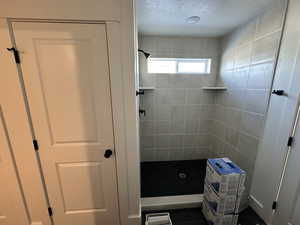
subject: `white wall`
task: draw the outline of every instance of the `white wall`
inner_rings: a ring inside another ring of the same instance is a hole
[[[7,18],[37,19],[51,19],[58,20],[56,19],[73,20],[84,20],[121,21],[121,0],[77,0],[47,0],[43,1],[37,0],[25,0],[27,1],[19,0],[2,0],[0,10],[0,17]],[[127,1],[127,4],[130,5],[130,1]]]

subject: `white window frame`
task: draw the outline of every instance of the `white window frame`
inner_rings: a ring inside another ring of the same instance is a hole
[[[148,59],[147,64],[147,72],[150,74],[192,74],[207,75],[211,74],[211,69],[212,59],[210,58],[164,58],[156,57],[152,57]],[[150,72],[149,69],[149,63],[151,60],[158,61],[167,61],[174,60],[176,64],[176,72],[174,73],[156,72]],[[201,62],[205,62],[205,72],[179,72],[178,67],[179,63],[182,62],[196,62],[194,61]]]

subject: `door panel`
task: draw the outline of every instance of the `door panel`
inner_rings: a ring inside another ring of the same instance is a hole
[[[283,145],[281,154],[286,155],[287,153],[287,141],[293,127],[293,123],[295,118],[295,113],[298,108],[298,104],[300,96],[300,31],[300,15],[299,17],[300,3],[298,0],[290,0],[285,32],[282,44],[282,48],[279,59],[278,70],[278,75],[276,75],[275,80],[276,88],[281,89],[283,88],[279,84],[288,84],[283,86],[288,96],[282,96],[282,98],[278,98],[281,103],[282,116],[281,117],[281,125],[279,131],[280,136],[278,137],[281,145]],[[272,225],[296,225],[300,224],[300,219],[299,215],[300,209],[300,162],[300,130],[299,123],[296,129],[295,138],[288,160],[286,170],[281,189],[279,194],[278,205],[272,220]],[[276,160],[271,163],[275,164]]]
[[[279,197],[278,202],[278,208],[275,213],[273,220],[273,225],[296,225],[300,224],[299,209],[300,211],[300,162],[299,164],[300,156],[300,130],[299,125],[296,127],[295,140],[290,153],[289,157],[286,171]],[[295,114],[295,111],[297,111],[300,103],[300,62],[300,36],[298,33],[298,39],[297,54],[294,61],[295,62],[292,73],[293,77],[290,88],[286,107],[285,112],[289,114]],[[298,4],[298,9],[300,9],[300,4]],[[297,21],[299,21],[299,16],[297,16]]]
[[[60,182],[65,208],[67,213],[75,212],[77,210],[105,210],[104,193],[102,182],[102,175],[103,171],[101,163],[97,162],[84,162],[82,163],[61,163],[57,165],[58,174],[60,178]],[[77,198],[73,198],[73,192],[77,193],[81,193]],[[94,190],[90,190],[89,187],[90,185],[96,188]],[[93,180],[90,180],[90,177],[93,177]],[[76,185],[76,184],[80,183],[80,186]],[[92,191],[92,194],[88,193],[88,192]]]
[[[77,225],[94,225],[98,224],[113,225],[119,223],[118,213],[115,157],[104,158],[105,149],[114,149],[108,58],[108,54],[105,24],[35,23],[12,23],[17,47],[21,54],[21,66],[30,108],[34,128],[40,147],[39,153],[51,205],[54,212],[54,222],[58,225],[68,224]]]
[[[272,224],[277,225],[296,225],[300,224],[300,214],[299,216],[300,208],[300,165],[299,161],[300,157],[300,145],[299,141],[300,139],[300,135],[299,124],[298,129],[295,138],[295,142],[290,155],[288,163],[285,177],[283,181],[283,184],[278,201],[278,208],[274,216]],[[298,87],[300,83],[300,79],[298,79]]]
[[[93,74],[90,73],[89,68],[92,68],[92,61],[87,57],[93,51],[92,47],[92,43],[84,40],[43,40],[34,40],[35,49],[37,56],[36,58],[40,68],[40,78],[42,85],[42,94],[44,97],[45,104],[48,114],[47,122],[51,137],[52,144],[58,144],[82,143],[97,142],[97,120],[93,99],[93,94],[98,97],[102,92],[96,89],[92,94],[93,89],[89,88],[92,84]],[[49,55],[56,56],[51,59],[51,63],[48,63]],[[95,77],[95,82],[101,82]],[[79,64],[81,68],[76,68]],[[76,57],[71,55],[75,53]],[[65,59],[69,61],[66,63]]]
[[[23,225],[30,224],[27,217],[24,199],[23,199],[19,181],[18,180],[16,169],[14,163],[11,146],[6,127],[5,120],[2,109],[0,104],[0,178],[1,176],[0,183],[1,190],[0,193],[0,225]]]

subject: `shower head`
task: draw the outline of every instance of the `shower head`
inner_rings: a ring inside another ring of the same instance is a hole
[[[138,49],[138,51],[143,53],[146,59],[148,59],[151,55],[151,54],[144,51],[145,50]]]

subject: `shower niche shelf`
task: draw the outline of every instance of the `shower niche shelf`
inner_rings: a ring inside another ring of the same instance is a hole
[[[140,89],[138,90],[155,90],[155,87],[149,86],[143,86],[138,88]]]
[[[227,89],[227,87],[202,87],[203,90],[212,91],[226,91]]]

